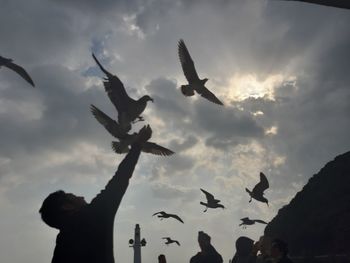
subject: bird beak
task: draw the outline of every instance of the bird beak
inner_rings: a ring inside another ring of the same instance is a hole
[[[152,102],[153,103],[154,102],[153,98],[150,98],[150,99]]]

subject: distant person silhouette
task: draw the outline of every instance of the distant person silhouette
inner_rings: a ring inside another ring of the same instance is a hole
[[[237,239],[235,244],[236,248],[236,252],[232,259],[231,263],[255,263],[256,261],[256,257],[257,249],[255,249],[253,240],[247,237],[243,236],[242,236]]]
[[[158,257],[158,263],[166,263],[166,258],[164,254],[160,254]]]
[[[198,241],[201,251],[199,252],[194,256],[190,259],[190,263],[222,263],[223,261],[222,257],[211,244],[211,237],[207,234],[202,231],[198,231]]]
[[[272,263],[272,259],[270,254],[271,248],[271,238],[267,236],[261,236],[259,240],[258,248],[260,252],[260,253],[257,257],[256,263]]]
[[[288,247],[287,243],[280,239],[275,239],[272,241],[271,248],[271,256],[273,260],[274,263],[293,263],[287,255],[288,255]]]
[[[114,263],[113,248],[113,228],[115,216],[122,199],[127,189],[128,185],[136,164],[139,158],[142,146],[152,136],[152,129],[148,126],[144,126],[140,131],[137,139],[132,146],[130,151],[120,164],[115,174],[102,191],[88,204],[83,197],[76,196],[73,194],[62,191],[57,191],[49,195],[44,201],[39,211],[44,222],[50,226],[59,229],[60,231],[56,239],[56,245],[51,263]]]

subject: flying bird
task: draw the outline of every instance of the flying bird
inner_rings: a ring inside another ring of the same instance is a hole
[[[221,204],[219,204],[220,200],[214,198],[214,196],[208,192],[201,188],[200,189],[205,195],[208,203],[200,202],[200,204],[205,206],[206,207],[204,211],[202,212],[206,212],[208,208],[226,208]]]
[[[176,240],[174,240],[169,237],[164,237],[161,239],[166,239],[166,240],[165,244],[168,245],[174,243],[176,243],[179,247],[180,245],[180,243]]]
[[[284,0],[287,1],[295,1],[304,2],[321,5],[335,7],[339,8],[350,9],[350,1],[348,0]]]
[[[31,78],[24,68],[14,63],[12,59],[7,58],[0,56],[0,69],[2,65],[14,71],[18,74],[30,84],[34,87],[35,87],[33,80]]]
[[[114,120],[95,106],[93,104],[90,108],[92,113],[98,122],[105,127],[106,130],[113,136],[120,141],[112,141],[112,148],[116,153],[120,154],[129,152],[130,146],[134,143],[138,136],[138,133],[129,134],[120,126],[118,122]],[[151,154],[166,156],[174,154],[174,152],[153,142],[145,142],[142,146],[142,151],[148,153],[153,153]]]
[[[252,225],[256,223],[266,224],[268,223],[262,220],[256,219],[250,219],[247,217],[240,219],[242,222],[242,223],[238,225],[241,226],[243,225],[243,228],[246,228],[247,225]]]
[[[183,223],[184,223],[183,221],[178,215],[174,214],[169,214],[163,211],[159,211],[161,212],[157,212],[152,215],[153,216],[158,215],[156,216],[162,220],[165,218],[173,218]]]
[[[256,199],[256,200],[267,204],[268,206],[268,201],[264,196],[264,191],[269,188],[269,183],[265,175],[261,172],[260,173],[260,182],[257,184],[255,186],[251,192],[249,189],[245,188],[246,192],[250,195],[250,199],[249,202],[253,201],[252,200],[252,199]]]
[[[182,68],[185,76],[188,82],[188,85],[182,85],[181,88],[183,95],[188,96],[193,96],[195,91],[208,100],[219,105],[223,105],[223,103],[210,91],[205,87],[205,83],[209,80],[206,78],[200,79],[197,73],[195,68],[194,63],[184,42],[181,38],[178,44],[178,53]]]
[[[126,127],[130,130],[132,126],[129,124],[135,122],[144,120],[141,115],[145,109],[148,101],[153,101],[153,99],[148,95],[143,96],[137,100],[130,98],[126,91],[124,86],[120,79],[115,75],[113,75],[104,68],[97,59],[94,54],[92,54],[93,58],[102,71],[106,74],[107,78],[105,78],[104,83],[105,90],[109,98],[117,110],[118,112],[118,120],[119,124]]]

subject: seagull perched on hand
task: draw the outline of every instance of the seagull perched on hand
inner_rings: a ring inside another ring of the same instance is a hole
[[[137,133],[130,134],[126,133],[124,129],[118,124],[118,122],[109,117],[109,116],[93,105],[92,104],[90,108],[92,113],[98,122],[105,127],[106,130],[113,136],[119,140],[119,142],[115,141],[112,142],[112,148],[116,153],[120,154],[129,152],[130,148],[129,147],[134,143],[138,136]],[[166,156],[174,154],[174,152],[153,142],[145,142],[142,146],[142,151],[144,152],[151,153],[157,155],[161,155]]]
[[[109,98],[114,105],[118,112],[118,121],[120,125],[128,127],[131,129],[131,123],[144,120],[141,115],[145,109],[148,101],[153,101],[153,99],[148,95],[143,96],[137,100],[130,98],[125,89],[123,84],[119,78],[115,75],[113,75],[104,68],[97,59],[93,53],[92,55],[95,61],[100,68],[106,75],[107,77],[104,82],[104,86]]]
[[[243,225],[243,228],[246,228],[247,225],[252,225],[256,223],[266,224],[268,223],[262,220],[256,219],[250,219],[247,217],[240,219],[242,222],[242,223],[238,225],[241,226]]]
[[[152,215],[153,216],[158,215],[156,216],[162,220],[165,218],[173,218],[183,223],[184,223],[182,219],[178,216],[175,214],[169,214],[163,211],[159,211],[161,212],[157,212]]]
[[[179,247],[180,245],[180,244],[177,240],[173,240],[169,237],[164,237],[161,239],[166,239],[166,240],[165,244],[168,245],[172,243],[176,243]]]
[[[186,96],[193,96],[195,91],[208,100],[219,105],[223,105],[223,103],[210,91],[204,86],[208,79],[206,78],[200,79],[197,73],[195,68],[194,63],[184,42],[181,38],[178,44],[178,53],[182,68],[185,76],[188,82],[188,85],[182,85],[181,88],[182,93]]]
[[[219,208],[219,207],[224,209],[225,207],[221,204],[219,204],[220,200],[214,198],[214,196],[208,192],[203,189],[199,189],[205,194],[207,201],[207,203],[201,202],[199,203],[207,207],[205,209],[203,212],[206,212],[208,208]]]
[[[264,191],[269,188],[269,183],[265,175],[261,172],[260,173],[260,182],[257,184],[255,186],[251,192],[249,189],[245,188],[246,192],[250,195],[250,199],[249,202],[253,201],[252,200],[252,199],[256,199],[256,200],[267,204],[268,206],[268,201],[264,196]]]
[[[25,70],[24,68],[12,62],[14,60],[0,56],[0,69],[2,65],[14,71],[18,74],[30,84],[34,87],[35,87],[34,83],[30,76],[29,75]]]

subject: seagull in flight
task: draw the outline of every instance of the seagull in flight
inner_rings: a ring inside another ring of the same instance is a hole
[[[153,216],[158,215],[156,216],[162,220],[165,218],[173,218],[183,223],[184,223],[183,221],[178,215],[174,214],[169,214],[163,211],[159,211],[161,212],[157,212],[152,215]]]
[[[12,59],[7,58],[0,56],[0,69],[2,65],[14,71],[18,74],[30,84],[34,87],[35,87],[35,85],[33,81],[29,75],[25,70],[24,68],[14,63]]]
[[[116,153],[120,154],[129,152],[130,146],[134,143],[138,136],[137,133],[130,134],[126,133],[124,129],[119,125],[117,121],[114,120],[95,106],[92,104],[90,108],[92,113],[98,122],[105,127],[106,130],[113,136],[120,141],[112,141],[112,148]],[[142,151],[147,153],[151,153],[157,155],[168,156],[174,154],[174,152],[170,150],[155,143],[146,141],[142,146]]]
[[[202,212],[206,212],[208,208],[226,208],[221,204],[219,204],[220,200],[214,198],[214,196],[205,190],[201,188],[200,189],[205,195],[208,203],[200,202],[200,204],[205,206],[206,207],[204,211]]]
[[[223,103],[210,91],[205,87],[205,83],[209,80],[206,78],[200,79],[197,73],[195,68],[194,63],[184,42],[181,38],[178,44],[178,53],[182,68],[185,76],[188,82],[188,85],[182,85],[181,88],[183,95],[188,96],[193,96],[195,91],[203,97],[208,100],[219,105],[223,105]]]
[[[268,206],[268,201],[264,196],[264,191],[269,188],[269,183],[265,175],[261,172],[260,173],[260,182],[257,184],[255,186],[251,192],[249,189],[245,188],[246,192],[250,195],[250,199],[249,202],[253,201],[252,200],[252,199],[256,199],[256,200],[267,204]]]
[[[127,93],[123,84],[117,76],[112,74],[105,69],[97,59],[94,54],[92,54],[93,58],[101,70],[106,74],[107,78],[105,78],[104,83],[105,90],[109,98],[117,110],[118,112],[118,120],[119,124],[128,128],[128,132],[131,128],[131,123],[144,120],[141,115],[145,109],[148,101],[153,101],[153,99],[148,95],[143,96],[137,100],[132,99]]]
[[[174,240],[169,237],[164,237],[161,239],[166,239],[166,240],[165,244],[168,245],[172,243],[176,243],[179,247],[180,245],[180,243],[176,240]]]
[[[252,225],[256,223],[266,224],[268,223],[262,220],[256,219],[250,219],[247,217],[240,219],[242,222],[242,223],[238,225],[241,226],[243,225],[243,228],[246,228],[247,225]]]

